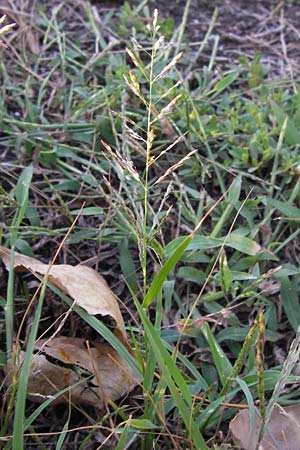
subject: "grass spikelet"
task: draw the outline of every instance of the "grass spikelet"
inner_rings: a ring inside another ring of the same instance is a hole
[[[257,377],[258,385],[257,383],[258,397],[260,402],[259,406],[262,420],[264,421],[266,417],[265,396],[264,373],[264,346],[265,330],[265,326],[264,315],[262,309],[258,313],[257,322],[258,320],[257,330],[258,328],[258,339],[256,347],[256,359],[257,373]]]
[[[257,316],[246,337],[243,343],[243,345],[236,360],[231,373],[230,374],[227,381],[223,387],[220,395],[226,394],[232,379],[239,375],[247,357],[248,357],[250,348],[253,344],[253,339],[259,325],[259,320]]]

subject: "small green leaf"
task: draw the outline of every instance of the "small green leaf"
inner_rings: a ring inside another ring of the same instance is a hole
[[[33,251],[27,241],[17,238],[15,242],[16,249],[23,254],[27,256],[34,257]]]
[[[79,209],[78,209],[71,211],[71,214],[74,215],[86,216],[103,214],[103,208],[99,207],[85,207],[87,208]]]
[[[203,284],[206,278],[206,276],[204,272],[199,270],[195,268],[189,267],[183,266],[185,267],[180,267],[180,268],[177,273],[177,276],[185,279],[185,280],[193,282],[199,284]]]
[[[233,71],[224,77],[224,78],[217,82],[215,86],[214,85],[214,90],[213,95],[214,97],[218,95],[224,90],[228,87],[237,79],[238,75],[238,71]]]
[[[16,187],[16,191],[15,193],[16,199],[20,206],[22,205],[28,201],[28,192],[32,177],[33,171],[33,169],[32,165],[31,165],[24,169],[19,178]]]
[[[33,227],[41,227],[41,222],[37,207],[35,207],[30,205],[30,202],[28,202],[28,205],[25,212],[25,216],[26,216],[30,223]]]
[[[240,175],[238,175],[234,180],[231,186],[227,197],[228,199],[228,203],[235,205],[238,201],[240,196],[241,186],[241,181],[242,179]]]
[[[240,281],[251,280],[255,280],[258,278],[252,274],[247,272],[235,271],[231,270],[231,274],[233,282],[234,281]]]
[[[229,269],[226,255],[225,251],[223,251],[220,257],[220,266],[221,284],[222,290],[226,293],[228,292],[232,284],[232,277]]]
[[[261,246],[254,241],[241,235],[236,232],[232,232],[226,239],[226,245],[248,255],[254,256],[255,255],[262,251],[262,250]]]
[[[279,210],[282,214],[290,219],[295,219],[300,220],[300,209],[293,206],[290,203],[286,202],[282,202],[277,200],[271,199],[267,199],[267,205],[269,205]]]
[[[229,235],[221,238],[213,238],[208,236],[198,235],[194,236],[194,237],[188,245],[185,252],[199,250],[206,250],[219,247],[223,245],[233,248],[241,252],[251,256],[257,255],[262,249],[259,244],[252,240],[243,236],[237,232],[233,232]],[[182,243],[184,238],[179,237],[173,240],[166,246],[165,251],[166,256],[170,255],[171,252]]]
[[[300,134],[298,130],[293,121],[289,118],[288,121],[286,130],[285,134],[285,138],[288,144],[293,145],[300,144]],[[272,100],[270,102],[274,114],[280,127],[282,127],[285,120],[287,116],[285,112]]]
[[[157,428],[157,426],[147,419],[131,419],[130,424],[130,426],[139,429],[153,429]]]

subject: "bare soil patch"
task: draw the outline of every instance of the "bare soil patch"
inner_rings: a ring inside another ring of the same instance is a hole
[[[192,45],[203,40],[212,20],[215,10],[217,16],[209,42],[209,47],[212,48],[215,40],[219,40],[216,58],[217,65],[230,66],[238,62],[241,56],[247,56],[251,61],[257,52],[262,53],[261,61],[269,70],[269,77],[287,77],[295,79],[299,76],[300,66],[300,51],[298,43],[300,35],[299,27],[300,15],[300,2],[257,1],[233,0],[218,1],[192,0],[187,18],[186,37]],[[166,2],[162,7],[161,2],[153,2],[163,17],[173,17],[177,25],[181,22],[187,2],[183,1]],[[199,65],[203,66],[211,58],[211,52],[207,51],[205,60],[199,61]]]

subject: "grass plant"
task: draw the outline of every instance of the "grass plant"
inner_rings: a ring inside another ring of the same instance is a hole
[[[298,376],[293,370],[299,357],[298,335],[288,349],[300,322],[298,238],[300,170],[299,99],[290,80],[270,80],[258,54],[252,62],[245,58],[214,73],[218,41],[211,47],[207,66],[200,70],[196,61],[208,47],[202,44],[194,60],[184,36],[190,4],[189,0],[179,29],[150,10],[150,1],[126,3],[116,11],[108,10],[100,18],[94,6],[78,6],[75,27],[68,26],[68,10],[73,4],[68,1],[52,9],[41,3],[32,17],[32,33],[22,48],[13,31],[3,41],[7,48],[1,48],[1,115],[0,158],[1,242],[12,249],[11,270],[0,281],[1,368],[21,348],[27,351],[22,370],[14,375],[11,387],[6,387],[4,370],[0,382],[2,401],[0,447],[4,449],[42,448],[61,449],[76,444],[80,450],[93,448],[140,449],[216,449],[233,443],[227,433],[229,421],[239,409],[249,407],[252,426],[257,400],[266,426],[275,403],[285,405],[298,404]],[[63,412],[50,398],[38,405],[26,399],[26,389],[35,342],[68,307],[73,311],[65,332],[75,337],[83,328],[110,343],[131,367],[141,384],[119,404],[110,403],[106,411],[68,404]],[[135,356],[116,338],[109,326],[75,306],[71,299],[48,281],[18,276],[13,271],[14,250],[50,262],[55,254],[58,263],[89,264],[102,272],[122,302],[122,310]],[[218,14],[216,10],[205,38],[207,44]]]

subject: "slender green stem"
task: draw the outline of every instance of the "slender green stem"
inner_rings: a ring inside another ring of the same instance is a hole
[[[149,79],[149,100],[148,104],[147,125],[147,133],[146,156],[145,174],[144,191],[144,207],[143,230],[143,253],[142,257],[143,267],[143,282],[144,296],[146,295],[147,281],[147,255],[148,235],[147,231],[148,213],[149,182],[149,170],[152,144],[153,140],[153,131],[151,127],[152,123],[153,94],[153,82],[154,62],[156,51],[154,44],[155,32],[154,28],[153,43],[151,54],[150,68]]]
[[[13,329],[14,307],[14,254],[15,248],[13,244],[11,247],[11,252],[10,267],[8,280],[7,295],[7,299],[6,304],[4,309],[5,311],[6,333],[6,341],[7,355],[9,355],[12,350],[13,340]]]

